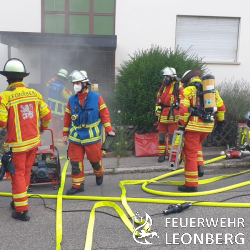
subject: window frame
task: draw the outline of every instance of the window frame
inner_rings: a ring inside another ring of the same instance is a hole
[[[208,64],[231,64],[236,65],[240,64],[239,59],[239,45],[240,33],[241,19],[240,17],[228,16],[214,16],[196,15],[176,15],[176,20],[175,37],[175,48],[177,48],[177,21],[178,17],[188,17],[193,18],[191,17],[198,18],[209,18],[226,19],[239,19],[238,29],[236,41],[236,50],[235,61],[233,62],[227,61],[223,61],[215,60],[217,61],[207,60],[209,61],[204,60],[205,63]]]
[[[115,25],[116,17],[115,19],[116,11],[116,0],[114,0],[114,13],[108,13],[94,12],[94,0],[89,0],[90,2],[90,11],[88,12],[75,12],[69,11],[69,0],[65,0],[65,11],[45,11],[45,0],[41,0],[41,33],[45,33],[45,14],[64,14],[65,16],[65,33],[61,33],[64,34],[70,34],[69,31],[69,16],[72,15],[88,15],[89,17],[89,35],[94,35],[94,16],[112,16],[114,19],[113,35],[115,35]]]

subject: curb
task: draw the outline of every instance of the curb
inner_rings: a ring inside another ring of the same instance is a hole
[[[115,175],[119,174],[136,173],[142,173],[157,172],[161,172],[172,171],[172,168],[171,168],[167,166],[150,166],[146,167],[139,167],[119,168],[114,168],[110,169],[110,168],[104,170],[105,175]],[[205,168],[212,170],[213,169],[217,169],[236,168],[250,168],[250,162],[241,162],[233,161],[233,162],[213,163],[212,163],[205,165]],[[95,175],[94,174],[92,170],[88,170],[84,172],[85,177],[86,176],[91,175]],[[66,172],[66,176],[72,177],[71,176],[71,172]],[[178,169],[184,168],[183,164]],[[2,180],[7,180],[5,176]]]
[[[105,169],[104,173],[107,175],[127,174],[128,173],[142,173],[157,172],[161,172],[172,171],[172,168],[167,166],[150,166],[146,167],[139,167],[121,168]],[[236,168],[250,168],[250,162],[238,162],[233,162],[213,163],[212,163],[205,165],[205,168],[212,169],[217,169]],[[94,175],[93,171],[92,170],[88,170],[84,172],[84,176],[90,175]],[[66,176],[71,176],[71,172],[66,172]],[[183,164],[178,169],[184,168]]]

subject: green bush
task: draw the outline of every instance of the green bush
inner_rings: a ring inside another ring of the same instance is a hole
[[[246,122],[246,120],[245,116],[250,109],[250,103],[249,101],[250,91],[249,87],[250,83],[244,80],[245,79],[238,80],[230,79],[232,80],[224,81],[215,87],[219,92],[221,97],[223,100],[226,107],[225,119],[228,121],[235,123],[242,122],[242,123]]]
[[[201,69],[206,73],[206,67],[202,61],[203,60],[196,55],[190,54],[190,50],[184,51],[178,48],[174,52],[174,50],[157,46],[152,46],[150,49],[137,51],[132,55],[128,61],[124,61],[117,69],[115,94],[114,101],[114,109],[115,116],[119,110],[119,122],[123,125],[129,125],[138,126],[138,129],[144,129],[144,132],[151,132],[153,129],[153,125],[155,121],[154,111],[155,109],[156,95],[162,83],[163,76],[158,73],[166,66],[175,68],[178,76],[181,77],[185,71],[195,69]],[[113,125],[116,125],[117,118],[115,117]]]
[[[129,156],[129,152],[128,145],[129,141],[131,141],[131,138],[130,138],[126,140],[125,138],[127,138],[127,131],[122,127],[118,127],[117,125],[114,130],[116,134],[114,143],[113,144],[111,148],[111,152],[112,151],[114,156],[117,157],[124,157]]]

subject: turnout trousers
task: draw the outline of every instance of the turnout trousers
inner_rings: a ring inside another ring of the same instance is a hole
[[[102,157],[101,142],[93,143],[95,144],[81,145],[70,142],[69,144],[68,155],[69,156],[72,168],[72,186],[79,189],[81,184],[85,182],[84,175],[84,166],[83,162],[85,153],[86,153],[87,157],[91,164],[95,175],[100,178],[103,174],[104,170],[102,162]]]
[[[30,181],[31,169],[35,161],[36,156],[37,148],[28,151],[13,153],[13,157],[12,160],[15,166],[15,174],[11,178],[12,192],[15,209],[18,212],[22,212],[28,210],[29,210],[28,201],[27,190],[30,184]]]
[[[202,148],[202,143],[205,139],[210,133],[208,132],[190,131],[186,130],[185,134],[184,155],[185,155],[185,185],[188,187],[198,187],[198,166],[200,165],[204,165],[203,159]]]
[[[175,130],[178,130],[178,122],[172,123],[163,123],[159,122],[158,125],[159,134],[158,139],[158,155],[161,156],[161,155],[164,156],[166,155],[166,140],[168,134],[168,146],[167,155],[171,154],[170,153],[172,141],[173,135]]]

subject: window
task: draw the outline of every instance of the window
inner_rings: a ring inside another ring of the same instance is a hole
[[[114,18],[110,16],[94,16],[93,34],[98,35],[113,35],[114,25]]]
[[[65,15],[63,14],[45,14],[45,21],[44,28],[46,31],[46,33],[64,33],[65,31]]]
[[[98,13],[114,13],[114,0],[94,0],[94,12],[96,13],[100,12]]]
[[[203,61],[208,62],[237,62],[238,43],[239,29],[240,18],[209,17],[189,16],[177,16],[176,33],[176,45],[185,50],[189,49],[191,46],[191,53],[198,54],[199,57],[203,57]]]
[[[76,12],[90,12],[90,1],[88,0],[70,0],[69,3],[69,11]]]
[[[65,11],[65,0],[45,0],[44,7],[45,11]]]
[[[54,33],[77,34],[83,34],[106,35],[115,35],[115,0],[42,0],[42,33]]]
[[[69,15],[69,34],[89,34],[89,16],[87,15]]]

